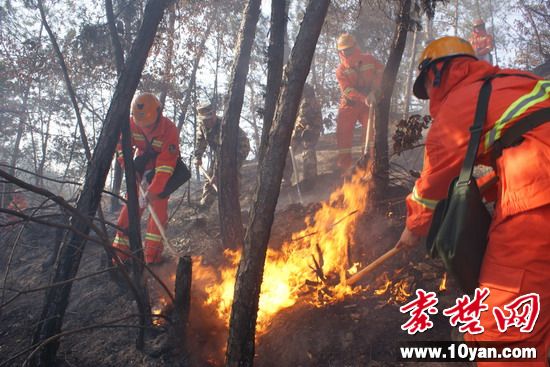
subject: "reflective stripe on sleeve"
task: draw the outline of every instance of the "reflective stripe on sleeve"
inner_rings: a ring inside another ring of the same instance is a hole
[[[412,194],[412,200],[416,202],[426,208],[431,209],[429,210],[434,210],[438,202],[438,200],[436,200],[424,198],[418,194],[416,187],[416,185],[413,189]]]
[[[513,120],[517,119],[527,110],[533,106],[550,98],[550,81],[539,80],[532,91],[522,96],[512,103],[495,123],[494,127],[485,134],[484,148],[486,153],[496,141],[502,136],[503,129]]]
[[[174,172],[174,168],[170,166],[164,165],[162,165],[155,168],[155,172],[161,172],[168,173],[172,174]]]

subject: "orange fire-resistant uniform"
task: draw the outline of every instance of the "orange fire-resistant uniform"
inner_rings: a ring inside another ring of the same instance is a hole
[[[153,169],[155,173],[153,180],[148,186],[147,191],[158,195],[163,191],[168,180],[173,173],[179,153],[179,134],[177,128],[172,121],[162,115],[159,122],[151,128],[139,128],[130,117],[130,124],[132,137],[131,142],[132,146],[136,152],[137,157],[147,152],[148,145],[145,139],[149,141],[154,151],[158,153],[155,159],[148,162],[145,168],[146,172]],[[160,262],[163,248],[162,240],[159,229],[150,215],[148,222],[144,245],[145,260],[147,264]],[[165,227],[168,217],[167,213],[168,198],[159,198],[149,203],[157,215],[163,227]],[[129,242],[128,237],[118,230],[112,246],[125,251],[129,251]],[[123,228],[128,228],[129,223],[127,206],[124,206],[118,220],[118,225]],[[117,148],[118,161],[123,166],[122,148],[120,142]],[[123,259],[127,257],[118,252],[119,258]],[[140,217],[143,212],[144,208],[140,208]],[[137,178],[141,183],[141,177]]]
[[[434,87],[430,94],[430,111],[435,120],[427,135],[423,170],[406,202],[408,211],[406,227],[418,236],[426,236],[430,225],[433,211],[438,201],[446,197],[450,181],[459,174],[470,136],[469,129],[473,122],[478,96],[482,83],[481,78],[496,73],[519,73],[531,76],[536,79],[513,76],[493,79],[488,111],[476,163],[492,166],[498,177],[495,208],[489,234],[489,240],[480,275],[480,287],[489,288],[491,292],[486,302],[489,306],[489,310],[481,314],[481,323],[485,329],[484,334],[466,336],[470,341],[514,341],[535,344],[539,347],[539,357],[546,354],[550,341],[550,123],[543,124],[525,134],[521,144],[503,150],[502,155],[493,163],[490,152],[496,139],[519,119],[540,109],[550,107],[550,81],[541,80],[532,74],[515,70],[505,70],[471,58],[454,58],[444,73],[439,87]],[[539,293],[541,302],[540,314],[533,333],[526,334],[513,327],[502,333],[498,330],[492,311],[494,306],[502,307],[518,297],[532,292]],[[544,357],[537,362],[513,365],[518,366],[545,366]],[[486,363],[479,362],[477,366],[509,366],[509,363]]]
[[[20,193],[15,193],[13,196],[12,200],[8,206],[8,209],[18,211],[22,211],[28,208],[28,204],[26,199],[24,195]]]
[[[486,61],[490,61],[488,55],[492,50],[494,46],[493,36],[489,34],[483,29],[478,30],[474,29],[469,39],[469,41],[474,49],[477,57]]]
[[[365,101],[370,92],[379,90],[382,76],[383,66],[378,60],[371,55],[360,52],[359,48],[355,47],[353,53],[348,56],[341,55],[341,62],[336,71],[336,75],[342,94],[339,107],[337,119],[337,146],[339,151],[338,166],[344,170],[350,167],[352,163],[352,150],[353,132],[355,124],[358,120],[362,125],[364,134],[368,120],[369,108]]]

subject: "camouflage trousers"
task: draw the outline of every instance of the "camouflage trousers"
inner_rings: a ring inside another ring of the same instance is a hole
[[[316,178],[317,174],[317,161],[315,143],[305,141],[301,138],[293,138],[291,145],[295,160],[297,165],[299,165],[299,158],[301,158],[303,163],[301,167],[296,167],[298,172],[297,171],[299,177],[295,177],[295,182],[299,182],[300,180],[306,181],[310,181]],[[294,169],[292,163],[290,150],[287,155],[283,179],[286,182],[290,184]]]
[[[213,184],[215,184],[217,189],[219,187],[219,183],[218,176],[216,172],[216,163],[217,162],[213,161],[208,170],[208,174],[212,179],[211,183],[207,180],[204,185],[201,197],[200,202],[201,207],[208,208],[212,205],[215,200],[217,196],[217,192]],[[241,149],[239,153],[237,165],[238,174],[237,177],[240,185],[240,172],[241,168],[244,163],[249,152],[249,147],[247,144],[246,147]],[[248,149],[244,148],[248,147]]]

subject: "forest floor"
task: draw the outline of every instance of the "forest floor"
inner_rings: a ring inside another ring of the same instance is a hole
[[[451,341],[451,328],[447,319],[441,315],[441,310],[453,304],[459,295],[450,280],[445,291],[439,290],[444,271],[441,262],[427,258],[423,247],[409,253],[397,255],[361,283],[362,289],[342,300],[317,307],[304,300],[280,311],[272,317],[269,327],[256,338],[256,366],[420,366],[424,364],[398,362],[399,343],[409,341]],[[195,283],[191,296],[192,304],[186,339],[186,353],[180,354],[166,348],[167,335],[162,328],[147,333],[147,341],[144,352],[135,349],[137,308],[130,292],[112,280],[101,260],[103,251],[99,246],[91,244],[86,247],[78,274],[82,279],[74,283],[63,327],[64,332],[96,325],[84,331],[71,333],[61,338],[58,359],[59,366],[216,366],[222,364],[227,334],[226,324],[217,318],[214,309],[204,306]],[[15,241],[21,226],[1,228],[0,249],[0,267],[2,275],[0,318],[0,366],[22,365],[25,359],[34,349],[29,347],[41,310],[45,290],[35,290],[48,284],[54,267],[42,265],[51,254],[56,230],[39,224],[27,224],[21,232],[21,239]],[[194,256],[197,264],[217,268],[225,264],[220,238],[216,205],[207,213],[198,212],[196,203],[201,190],[197,182],[191,186],[191,206],[185,196],[175,195],[171,201],[172,218],[169,224],[168,234],[182,252]],[[319,176],[313,189],[303,193],[303,205],[298,204],[295,187],[282,189],[270,240],[270,248],[277,248],[293,234],[305,228],[305,217],[314,213],[342,182],[334,167],[336,151],[326,139],[319,144]],[[366,264],[390,249],[397,240],[404,225],[406,188],[395,187],[391,193],[387,213],[377,215],[360,215],[357,221],[356,243],[352,256]],[[435,327],[420,335],[410,336],[400,328],[409,318],[398,310],[418,288],[437,292],[439,313],[431,317]],[[243,171],[241,202],[245,224],[256,180],[255,165],[248,162]],[[169,259],[164,265],[155,269],[168,284],[175,267],[174,260]],[[116,221],[116,213],[107,213],[107,220]],[[150,291],[153,297],[161,292],[155,288]],[[102,272],[89,278],[84,275]],[[430,363],[434,367],[446,364]],[[467,366],[454,362],[453,366]],[[125,320],[112,322],[126,316]]]

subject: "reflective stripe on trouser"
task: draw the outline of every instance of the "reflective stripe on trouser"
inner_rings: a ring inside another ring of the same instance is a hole
[[[545,361],[547,352],[550,347],[550,289],[547,285],[550,281],[550,274],[548,268],[550,261],[550,238],[548,234],[548,223],[550,219],[550,205],[541,207],[517,214],[508,218],[491,228],[489,235],[489,242],[482,266],[480,278],[480,287],[489,288],[491,292],[488,298],[484,301],[490,308],[486,311],[481,313],[480,321],[485,330],[481,335],[465,335],[466,341],[492,341],[510,343],[510,347],[519,346],[536,346],[539,358],[538,362],[515,362],[511,363],[495,362],[478,362],[477,367],[506,367],[510,366],[533,367],[541,367],[548,366]],[[519,332],[519,328],[512,326],[503,333],[499,331],[492,311],[495,306],[504,310],[504,306],[518,297],[518,296],[537,292],[540,296],[540,313],[532,332],[528,333]]]
[[[160,232],[151,216],[149,216],[147,230],[144,240],[144,253],[146,263],[152,263],[160,261],[161,254],[163,249],[162,240],[158,240],[160,237]],[[151,206],[157,215],[162,226],[165,227],[168,218],[167,209],[168,198],[151,201]],[[112,247],[118,248],[125,251],[129,251],[129,244],[128,237],[118,230]],[[128,217],[128,210],[126,205],[122,208],[117,225],[123,228],[128,228],[129,224]],[[117,254],[120,260],[124,260],[128,258],[128,256],[119,252]],[[144,209],[140,209],[139,213],[140,219]]]
[[[363,135],[364,135],[368,122],[368,116],[369,108],[363,104],[356,102],[356,105],[340,107],[338,112],[336,129],[337,145],[339,151],[338,158],[338,166],[344,170],[350,167],[353,164],[351,150],[353,142],[353,133],[356,121],[358,121],[362,124],[363,130]]]
[[[160,262],[163,249],[162,239],[160,235],[160,231],[157,226],[151,215],[150,215],[148,220],[147,231],[145,238],[144,252],[146,264]],[[159,219],[160,223],[165,230],[168,217],[167,209],[168,203],[168,198],[165,199],[155,200],[150,203],[152,207]]]

